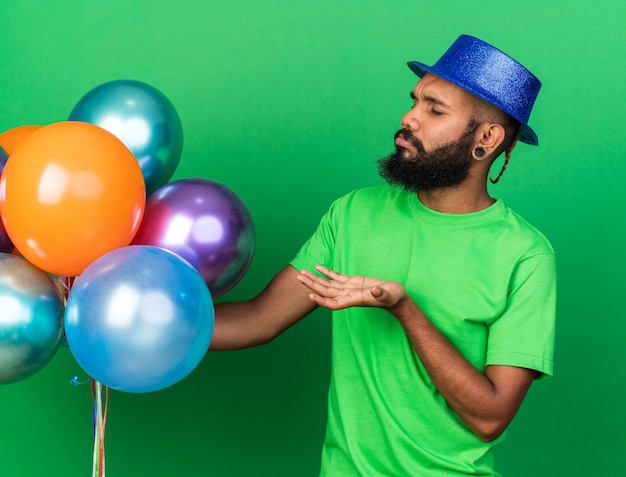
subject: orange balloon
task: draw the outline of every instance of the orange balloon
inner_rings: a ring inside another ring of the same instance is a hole
[[[7,162],[0,180],[0,212],[7,234],[19,252],[32,264],[52,274],[64,276],[77,276],[92,262],[109,251],[129,245],[138,229],[145,209],[146,191],[142,171],[132,152],[114,135],[96,125],[75,121],[65,121],[44,126],[25,137]]]
[[[24,125],[26,126],[21,126],[10,129],[0,134],[0,146],[4,149],[6,153],[10,156],[17,145],[26,137],[41,127],[36,125]]]

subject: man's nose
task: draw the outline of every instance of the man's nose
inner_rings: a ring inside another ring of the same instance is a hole
[[[403,129],[407,129],[413,132],[419,131],[420,125],[420,121],[418,115],[417,108],[413,106],[401,119],[401,125]]]

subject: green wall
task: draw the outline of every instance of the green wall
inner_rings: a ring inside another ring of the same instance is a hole
[[[162,1],[0,0],[0,131],[27,124],[42,125],[66,119],[76,102],[92,87],[113,79],[137,79],[157,87],[174,103],[183,121],[185,144],[182,158],[174,178],[207,177],[228,185],[247,203],[257,226],[257,252],[247,276],[223,299],[240,299],[256,293],[276,271],[283,267],[311,232],[332,200],[350,189],[379,182],[374,161],[392,149],[392,136],[410,103],[408,95],[416,79],[404,63],[414,58],[431,64],[461,32],[476,35],[496,45],[526,64],[545,84],[530,121],[540,138],[539,148],[519,144],[503,180],[491,190],[548,235],[558,253],[560,274],[556,371],[554,379],[535,384],[510,429],[507,441],[497,449],[497,463],[506,476],[618,476],[624,471],[623,454],[626,449],[626,379],[623,369],[626,331],[624,175],[624,55],[626,6],[620,1],[505,1],[241,0]],[[230,353],[210,353],[188,379],[160,392],[141,394],[111,392],[106,437],[107,468],[109,476],[315,476],[325,421],[325,402],[329,371],[329,313],[319,310],[266,347]],[[47,367],[27,380],[0,387],[0,476],[90,476],[92,458],[91,387],[69,385],[71,377],[87,378],[64,347]]]

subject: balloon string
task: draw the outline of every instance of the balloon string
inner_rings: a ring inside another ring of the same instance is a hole
[[[82,382],[78,380],[78,376],[74,376],[69,380],[70,385],[77,387],[76,386],[88,383],[91,379],[92,378],[87,379],[86,381],[82,381]]]
[[[109,388],[104,385],[104,400],[103,397],[103,385],[99,382],[92,378],[82,382],[78,381],[78,376],[73,376],[69,383],[73,386],[77,386],[91,382],[93,414],[93,424],[94,444],[92,462],[92,477],[105,477],[105,434],[108,410]]]
[[[104,445],[105,439],[105,433],[108,410],[108,404],[109,390],[107,386],[104,386],[104,408],[103,405],[103,395],[102,391],[103,385],[91,377],[93,416],[93,421],[94,443],[92,463],[92,477],[105,477],[105,449]],[[57,282],[63,299],[64,307],[66,304],[76,277],[58,277]],[[76,386],[87,383],[89,380],[82,382],[78,381],[78,377],[74,376],[70,381],[71,385]]]
[[[92,477],[98,477],[98,439],[99,435],[97,431],[97,413],[98,415],[96,392],[96,381],[92,379],[92,388],[93,420],[93,424],[94,444],[92,460]]]
[[[61,293],[63,300],[63,304],[66,305],[74,282],[76,277],[58,276],[57,279],[57,285],[60,293]]]
[[[105,386],[105,397],[103,414],[101,428],[100,449],[101,463],[102,461],[101,470],[101,477],[105,477],[105,450],[104,446],[105,440],[105,433],[107,417],[108,409],[108,391],[109,393],[108,387]]]
[[[102,384],[94,379],[92,382],[92,392],[94,399],[94,444],[92,474],[93,477],[105,477],[105,451],[104,446],[106,422],[106,418],[108,411],[108,388],[104,385],[105,391],[104,408],[103,403]]]
[[[66,308],[70,293],[76,277],[57,276],[56,282],[57,284],[57,288],[61,296],[64,310]],[[63,330],[63,338],[62,343],[64,347],[69,347],[66,336]]]

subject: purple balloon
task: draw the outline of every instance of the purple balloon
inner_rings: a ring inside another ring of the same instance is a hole
[[[0,174],[1,174],[8,159],[8,155],[7,153],[1,145],[0,148]]]
[[[6,252],[10,253],[14,248],[14,246],[8,235],[0,217],[0,252]],[[8,159],[8,155],[4,149],[0,145],[0,176]]]
[[[5,229],[2,220],[0,220],[0,252],[5,252],[9,253],[13,251],[14,246]]]
[[[234,287],[246,273],[251,263],[255,249],[255,228],[249,211],[241,199],[229,188],[217,182],[206,179],[181,179],[161,186],[148,197],[142,222],[132,244],[157,246],[174,252],[187,261],[198,271],[210,289],[213,298],[219,297]]]

